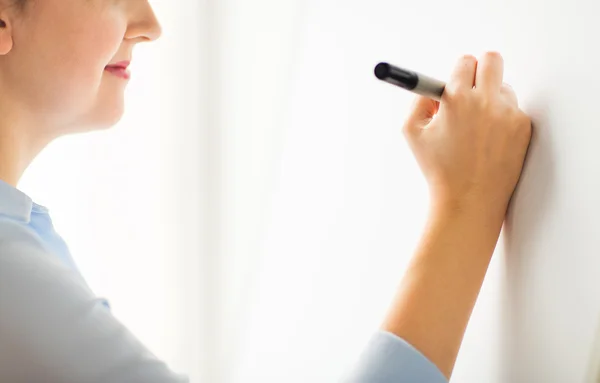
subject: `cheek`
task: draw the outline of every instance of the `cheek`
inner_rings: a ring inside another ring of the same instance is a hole
[[[96,96],[100,87],[103,71],[95,66],[80,61],[79,64],[72,65],[67,62],[54,66],[44,68],[38,71],[39,75],[30,77],[27,92],[28,104],[35,110],[42,110],[61,119],[75,115],[92,106],[96,100]]]
[[[87,91],[92,92],[97,91],[101,84],[105,66],[113,61],[123,41],[123,35],[115,29],[109,30],[104,29],[104,33],[100,34],[96,33],[91,33],[86,36],[81,36],[71,44],[71,48],[68,52],[64,52],[65,60],[61,63],[57,69],[63,73],[62,79],[74,90],[78,89],[83,92]]]
[[[45,70],[50,74],[46,79],[45,87],[48,91],[46,95],[50,95],[53,101],[49,105],[64,114],[79,114],[93,107],[95,103],[101,102],[100,94],[105,82],[105,66],[113,60],[119,49],[122,42],[122,34],[117,33],[116,29],[108,31],[104,28],[104,34],[97,33],[93,30],[86,34],[82,34],[65,43],[56,53],[59,59],[55,61]]]
[[[81,123],[91,115],[98,117],[101,110],[100,104],[111,98],[109,93],[118,91],[117,87],[107,84],[104,67],[115,59],[124,59],[129,52],[121,48],[126,30],[127,22],[119,8],[110,6],[94,7],[87,4],[83,5],[85,0],[43,0],[18,30],[15,40],[13,56],[6,74],[6,80],[18,95],[20,103],[52,120],[57,124],[68,125]]]

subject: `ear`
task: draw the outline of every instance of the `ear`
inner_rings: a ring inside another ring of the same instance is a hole
[[[5,55],[10,52],[13,46],[13,21],[14,13],[9,6],[8,8],[4,8],[0,13],[0,55]]]

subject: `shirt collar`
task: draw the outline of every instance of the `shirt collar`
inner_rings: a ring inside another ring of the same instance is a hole
[[[30,197],[15,187],[0,179],[0,215],[5,215],[23,222],[28,223],[30,222],[32,211],[47,212],[47,209],[43,206],[34,203]]]

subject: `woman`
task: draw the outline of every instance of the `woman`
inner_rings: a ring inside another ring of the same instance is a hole
[[[61,135],[110,127],[120,119],[123,109],[123,96],[128,77],[126,69],[136,43],[158,39],[161,29],[147,0],[0,0],[0,81],[3,91],[0,95],[0,323],[0,382],[163,383],[187,382],[188,378],[174,374],[112,316],[107,303],[95,296],[77,270],[65,243],[54,230],[48,211],[15,187],[28,165],[47,144]],[[514,93],[502,84],[502,61],[498,55],[485,55],[477,66],[473,57],[462,58],[440,104],[419,98],[404,130],[430,184],[432,200],[431,220],[398,296],[381,331],[377,332],[349,380],[355,382],[437,382],[449,377],[463,333],[495,243],[509,199],[519,176],[530,135],[529,119],[518,109]]]

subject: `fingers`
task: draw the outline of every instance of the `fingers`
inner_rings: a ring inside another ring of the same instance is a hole
[[[449,90],[452,94],[460,91],[471,90],[475,84],[475,79],[477,67],[478,66],[476,58],[471,55],[464,55],[458,60],[446,86],[446,90]]]
[[[502,56],[496,52],[486,52],[478,61],[473,55],[464,55],[458,60],[446,86],[441,107],[444,108],[445,102],[454,105],[462,105],[468,108],[472,100],[469,95],[477,97],[484,95],[486,100],[496,100],[500,98],[513,107],[518,108],[518,101],[515,93],[509,84],[503,83],[504,62]],[[409,115],[404,124],[404,131],[410,135],[421,132],[429,123],[440,107],[440,103],[424,96],[417,96],[413,104]]]
[[[503,83],[503,78],[504,62],[502,56],[496,52],[486,52],[478,61],[475,79],[475,88],[480,89],[486,92],[490,92],[495,93],[500,91]]]
[[[439,102],[423,96],[417,96],[413,102],[408,116],[405,121],[403,130],[408,136],[413,135],[421,131],[431,120],[436,113],[439,107]]]

